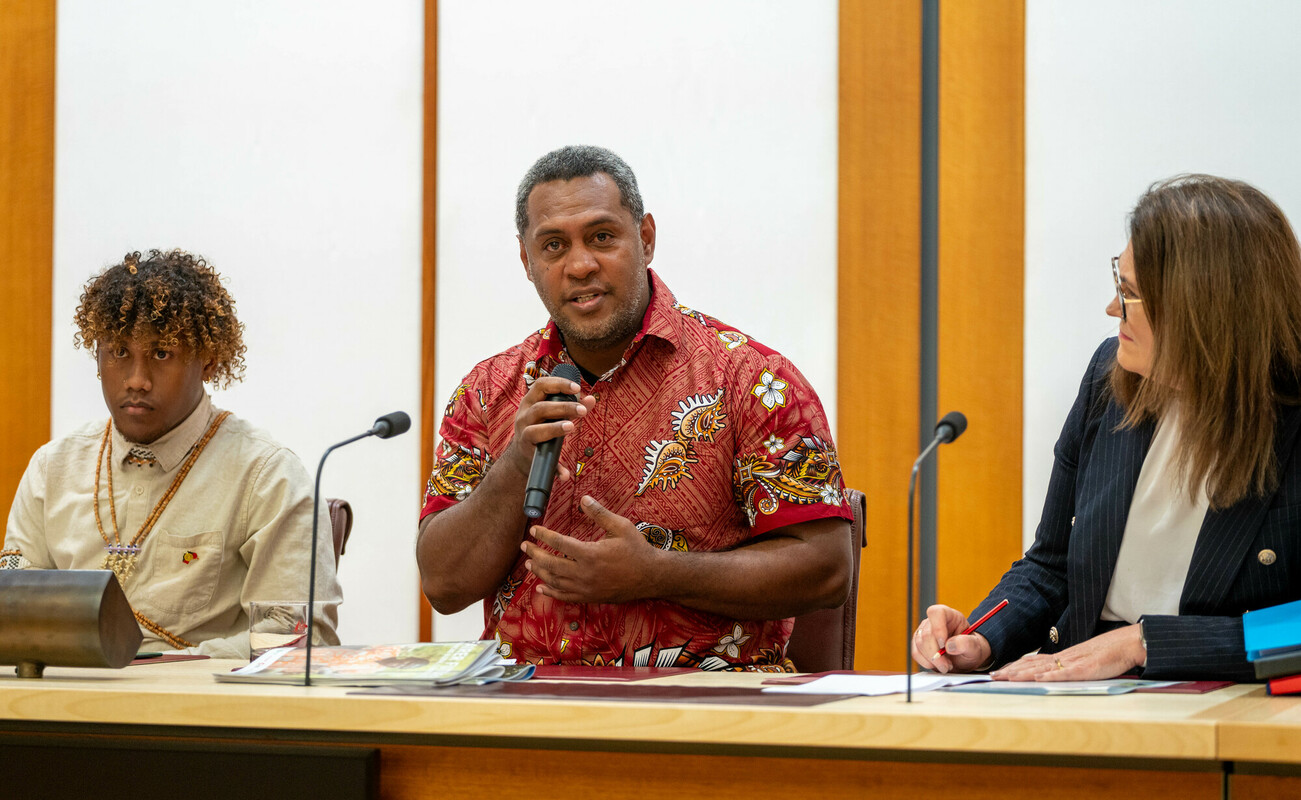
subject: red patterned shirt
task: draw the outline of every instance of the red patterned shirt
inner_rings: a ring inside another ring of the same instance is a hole
[[[678,551],[722,551],[775,528],[827,517],[850,519],[839,465],[822,404],[801,373],[786,358],[717,320],[680,305],[652,271],[652,297],[641,328],[617,366],[582,391],[598,398],[595,407],[563,441],[560,459],[575,477],[555,484],[542,524],[560,533],[590,542],[604,533],[579,510],[579,499],[588,493],[613,512],[632,520],[652,545]],[[485,600],[485,637],[497,637],[503,655],[542,664],[696,666],[707,669],[782,668],[792,620],[737,620],[655,599],[622,604],[569,604],[537,594],[522,552],[495,596]],[[454,392],[442,420],[435,467],[428,483],[422,517],[451,506],[468,495],[511,440],[515,415],[531,381],[569,359],[553,322],[520,344],[477,365]]]

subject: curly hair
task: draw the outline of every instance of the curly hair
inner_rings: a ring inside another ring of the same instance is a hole
[[[126,254],[120,264],[109,267],[87,283],[74,317],[78,330],[73,343],[96,355],[99,343],[134,339],[140,335],[156,335],[160,347],[184,349],[192,356],[217,362],[209,381],[217,388],[224,388],[243,379],[245,346],[242,339],[243,326],[236,317],[234,300],[222,284],[220,277],[203,258],[178,249],[163,251],[155,249],[142,258],[139,251]]]

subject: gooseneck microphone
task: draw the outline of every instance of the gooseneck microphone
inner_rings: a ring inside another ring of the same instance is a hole
[[[376,420],[371,430],[354,438],[334,446],[337,447],[367,436],[373,435],[381,439],[385,439],[400,435],[410,430],[411,420],[407,413],[400,411],[395,411],[380,417]],[[965,429],[965,418],[962,425]]]
[[[559,457],[564,437],[562,435],[536,445],[526,486],[523,509],[526,517],[530,519],[540,519],[545,512],[556,474]],[[552,371],[551,376],[570,380],[575,383],[581,383],[581,373],[573,364],[561,363]],[[546,401],[577,402],[577,398],[573,394],[558,393],[546,395]]]
[[[949,443],[957,439],[967,429],[968,421],[963,413],[956,411],[951,411],[940,420],[935,429],[935,444]],[[921,458],[927,454],[923,453]]]
[[[313,497],[313,510],[307,629],[306,634],[305,674],[304,685],[311,686],[311,656],[314,631],[314,613],[320,498],[320,484],[323,467],[326,459],[331,452],[343,446],[371,436],[383,439],[391,438],[410,430],[411,421],[407,412],[395,411],[378,418],[370,430],[352,437],[328,447],[321,457],[316,473]]]
[[[916,483],[920,468],[929,455],[940,445],[956,440],[967,429],[967,418],[959,411],[950,411],[937,423],[932,441],[922,451],[914,463],[911,472],[908,499],[907,584],[906,612],[907,616],[906,628],[907,632],[906,688],[907,702],[911,702],[912,656],[911,651],[913,631],[914,563],[914,516]]]

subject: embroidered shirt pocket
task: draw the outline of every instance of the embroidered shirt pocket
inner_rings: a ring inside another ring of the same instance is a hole
[[[184,535],[172,534],[160,531],[150,537],[141,556],[143,567],[137,580],[142,604],[166,613],[181,615],[194,614],[208,607],[212,602],[221,572],[223,556],[223,531],[217,530]]]

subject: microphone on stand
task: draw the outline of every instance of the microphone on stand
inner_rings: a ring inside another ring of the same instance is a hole
[[[907,617],[907,669],[906,678],[907,702],[911,703],[912,657],[911,650],[913,629],[912,625],[913,619],[914,531],[914,515],[916,482],[922,463],[939,445],[955,441],[967,429],[967,419],[960,411],[950,411],[936,425],[934,438],[923,450],[914,463],[911,473],[908,500],[907,587],[906,611]]]
[[[556,474],[559,457],[564,437],[560,436],[536,445],[525,492],[523,509],[525,516],[531,519],[540,519],[545,512]],[[575,383],[581,383],[581,372],[574,366],[567,363],[561,363],[552,371],[551,376],[567,379]],[[545,396],[547,401],[578,402],[573,394],[558,393]]]
[[[364,438],[372,436],[385,439],[400,435],[410,429],[411,421],[407,413],[400,411],[395,411],[378,418],[370,430],[333,445],[326,449],[321,458],[316,474],[313,498],[313,510],[309,588],[308,616],[307,623],[304,686],[311,686],[310,674],[312,643],[314,632],[314,612],[319,514],[320,481],[323,467],[327,456],[336,449]]]

